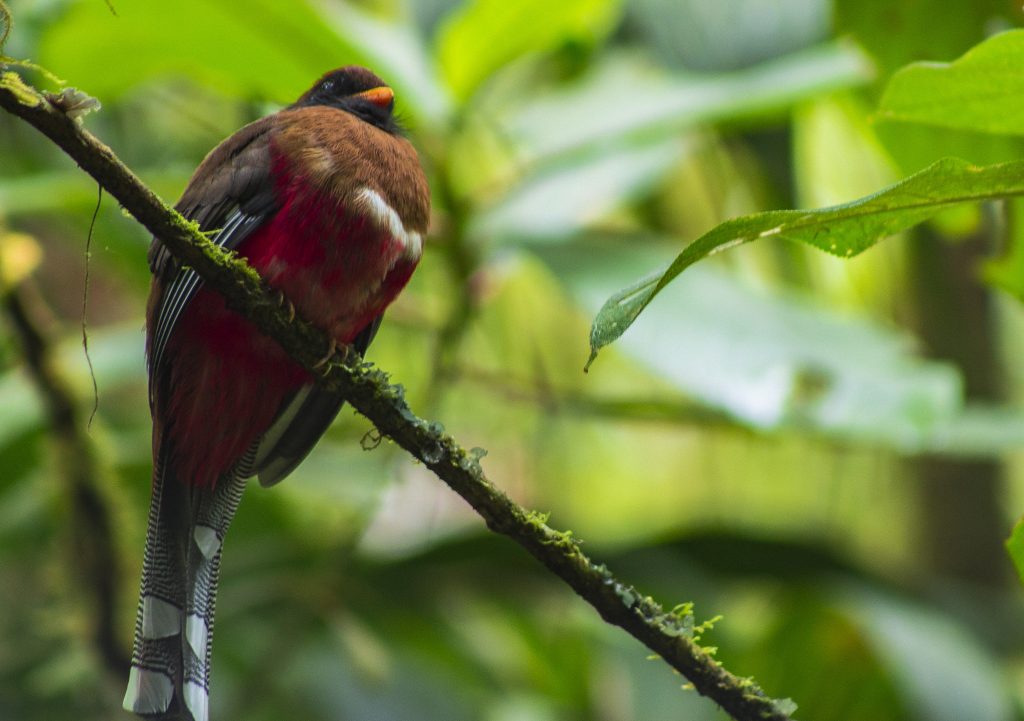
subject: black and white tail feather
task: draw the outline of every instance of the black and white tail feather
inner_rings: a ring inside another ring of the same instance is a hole
[[[131,670],[123,707],[143,717],[165,721],[207,721],[213,628],[221,555],[226,532],[235,515],[248,479],[257,476],[262,486],[272,486],[284,478],[305,458],[336,416],[345,401],[341,396],[309,383],[284,402],[271,427],[213,488],[191,484],[175,477],[169,448],[160,449],[155,467]],[[380,325],[380,316],[370,323],[351,344],[354,349],[364,354]]]
[[[238,507],[248,477],[252,475],[254,449],[230,473],[221,478],[214,488],[196,486],[165,477],[168,467],[164,459],[159,463],[154,481],[144,558],[140,600],[137,614],[131,672],[123,707],[140,715],[160,719],[208,720],[209,673],[217,586],[224,537]]]

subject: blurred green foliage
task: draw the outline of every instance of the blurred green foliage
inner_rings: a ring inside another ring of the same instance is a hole
[[[625,580],[666,604],[695,600],[697,617],[725,616],[705,637],[728,668],[799,704],[798,719],[1000,721],[1022,718],[1024,651],[1021,592],[1001,543],[1024,507],[1021,467],[1024,318],[1017,298],[980,285],[982,277],[1024,298],[1020,201],[960,207],[915,230],[906,221],[870,232],[902,234],[849,261],[794,243],[766,240],[708,258],[675,279],[584,375],[589,321],[611,294],[672,261],[689,242],[736,216],[852,202],[952,154],[978,164],[1019,160],[1018,30],[984,39],[1021,23],[1020,8],[1000,0],[684,0],[566,0],[562,2],[265,0],[157,3],[81,0],[21,0],[4,54],[32,59],[105,105],[84,122],[166,199],[174,199],[205,152],[244,123],[289,102],[326,69],[353,62],[370,65],[395,88],[400,113],[427,166],[434,192],[433,229],[422,266],[390,314],[369,356],[405,386],[414,409],[439,421],[465,445],[488,448],[487,473],[520,502],[547,512]],[[248,493],[226,546],[213,675],[214,718],[561,720],[716,719],[723,716],[508,542],[490,536],[461,500],[389,444],[362,451],[368,424],[346,411],[314,453],[285,484]],[[118,718],[122,682],[93,643],[96,607],[76,563],[90,548],[73,546],[74,509],[56,463],[42,407],[8,327],[0,327],[0,719]],[[149,488],[149,431],[141,327],[148,278],[145,233],[105,198],[93,234],[88,320],[101,407],[89,433],[105,469],[96,482],[116,523],[119,640],[129,647]],[[97,190],[60,152],[11,117],[0,117],[0,260],[27,242],[43,253],[30,281],[50,310],[57,357],[87,412],[93,400],[80,338],[86,236]],[[966,285],[950,290],[921,261],[979,244],[985,252],[960,265]],[[946,353],[932,328],[989,328],[949,339],[965,356]],[[968,574],[943,563],[942,539],[965,551]],[[980,531],[969,501],[979,498],[997,510]],[[929,196],[962,190],[933,172]],[[948,487],[935,469],[975,469]],[[1007,193],[1021,181],[1014,164],[999,177]],[[953,522],[934,530],[938,507],[952,508]],[[978,390],[985,376],[999,376],[995,390]],[[1020,562],[1020,531],[1009,547]]]

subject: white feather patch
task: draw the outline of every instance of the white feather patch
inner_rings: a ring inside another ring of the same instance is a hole
[[[205,662],[207,643],[209,636],[209,629],[205,619],[200,616],[193,614],[189,614],[186,620],[186,627],[185,631],[186,639],[200,661]]]
[[[187,681],[184,685],[184,691],[185,703],[191,713],[192,717],[195,721],[208,721],[208,692],[204,687],[192,681]]]
[[[270,453],[274,449],[297,415],[313,388],[312,384],[301,387],[284,410],[280,412],[271,426],[260,439],[253,465],[256,469],[263,465]],[[265,488],[267,485],[260,476],[260,482]]]
[[[205,558],[212,559],[220,548],[221,544],[221,540],[213,528],[205,525],[197,525],[193,533],[194,540],[197,546]]]
[[[147,594],[143,599],[143,612],[142,635],[144,639],[158,639],[178,634],[181,630],[181,609],[175,605],[169,602]]]
[[[363,187],[356,194],[356,198],[363,210],[369,214],[383,230],[387,231],[402,245],[404,258],[413,261],[418,260],[422,253],[422,237],[417,231],[407,231],[399,215],[384,199],[380,194],[368,187]]]
[[[152,714],[164,712],[168,709],[173,695],[173,686],[170,677],[160,672],[142,669],[132,665],[130,672],[128,683],[122,705],[125,710],[140,714]]]

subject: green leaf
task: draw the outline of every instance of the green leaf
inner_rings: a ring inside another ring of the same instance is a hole
[[[1024,64],[1024,30],[1014,30],[999,34],[978,45],[952,63],[914,63],[898,71],[891,79],[883,95],[878,113],[878,118],[990,133],[1019,135],[1024,134],[1024,75],[1019,71]]]
[[[44,65],[103,100],[118,96],[141,83],[157,79],[188,78],[232,96],[253,96],[289,102],[324,72],[340,65],[362,62],[362,56],[327,26],[322,18],[303,0],[282,4],[269,0],[252,0],[243,6],[223,0],[181,0],[171,3],[118,2],[118,13],[115,18],[103,2],[78,2],[71,5],[58,22],[47,28],[40,41],[40,59]]]
[[[1010,536],[1006,542],[1006,547],[1023,584],[1024,582],[1024,517],[1015,524]]]
[[[493,73],[507,63],[527,54],[547,51],[571,44],[592,45],[609,33],[617,20],[619,3],[615,0],[564,0],[558,3],[547,0],[520,0],[514,3],[503,0],[471,0],[446,20],[439,34],[437,52],[443,75],[455,96],[464,101]]]
[[[591,363],[600,349],[620,337],[658,293],[686,268],[703,258],[731,247],[768,237],[799,241],[841,257],[850,257],[864,251],[881,239],[918,224],[950,206],[1024,193],[1024,161],[981,167],[949,157],[877,193],[846,204],[815,210],[787,210],[763,212],[726,221],[694,241],[681,252],[667,269],[643,279],[611,296],[593,321],[591,332]]]

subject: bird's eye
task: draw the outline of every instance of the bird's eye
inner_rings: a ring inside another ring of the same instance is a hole
[[[329,93],[333,91],[335,86],[335,80],[325,80],[321,86],[321,90],[326,93]]]

